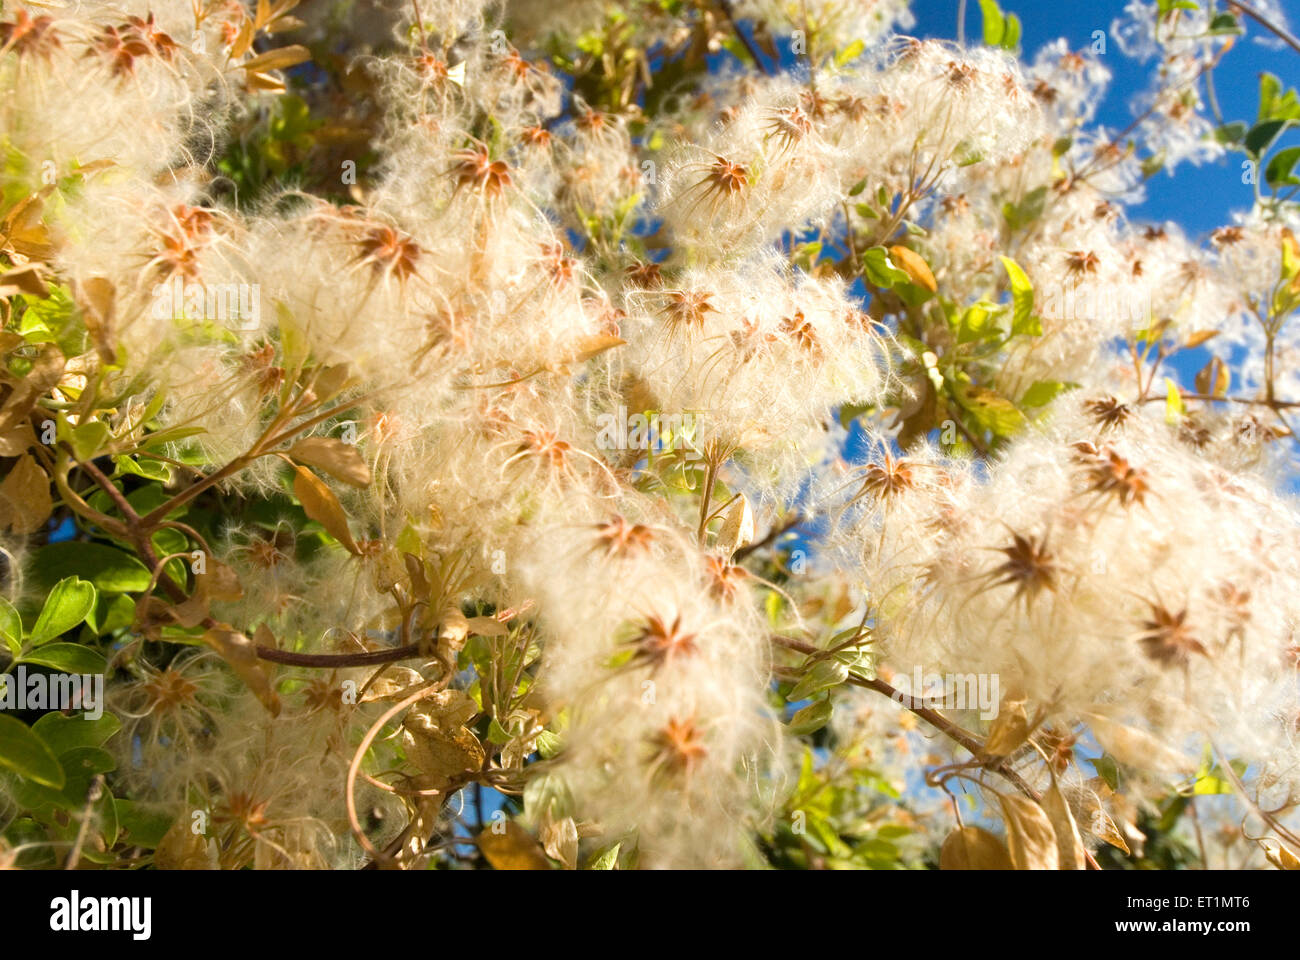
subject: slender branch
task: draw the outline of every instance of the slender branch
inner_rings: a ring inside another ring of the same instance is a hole
[[[773,72],[761,56],[756,46],[740,27],[734,15],[734,8],[731,0],[719,0],[719,6],[725,18],[739,41],[753,60],[758,68],[765,74],[770,76]]]
[[[382,650],[351,654],[312,654],[298,653],[260,646],[256,648],[257,658],[271,662],[294,666],[317,668],[335,668],[380,665],[420,656],[418,643]]]
[[[1024,794],[1036,802],[1041,799],[1041,795],[1027,783],[1001,758],[988,758],[985,763],[984,745],[979,738],[932,708],[926,707],[923,703],[903,693],[879,678],[868,680],[851,675],[846,680],[850,684],[882,694],[925,721],[965,749],[982,762],[984,767],[999,774]],[[812,644],[789,637],[774,636],[770,639],[779,646],[806,654],[815,654],[824,652]]]
[[[1265,406],[1275,409],[1300,407],[1300,402],[1292,401],[1271,400],[1264,398],[1253,398],[1229,396],[1208,395],[1197,393],[1179,392],[1184,400],[1192,400],[1216,402],[1231,402],[1240,404]],[[1144,397],[1140,402],[1144,403],[1165,401],[1166,397],[1159,395]]]
[[[1300,53],[1300,40],[1279,25],[1272,22],[1259,11],[1252,6],[1239,0],[1226,0],[1227,5],[1238,10],[1252,19],[1284,41],[1289,46],[1298,53]]]

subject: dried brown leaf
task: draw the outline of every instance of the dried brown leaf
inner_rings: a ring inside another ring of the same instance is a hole
[[[1047,815],[1039,805],[1028,798],[1016,795],[998,795],[1007,832],[1007,844],[1013,867],[1018,870],[1059,870],[1059,856],[1053,827]]]
[[[364,488],[372,482],[371,469],[354,446],[336,438],[322,437],[309,437],[297,441],[288,452],[290,457],[299,462],[316,467],[336,479],[355,487]]]
[[[383,669],[380,673],[369,685],[360,699],[362,703],[382,700],[395,701],[406,698],[427,682],[419,672],[409,667],[390,665]]]
[[[730,559],[738,549],[753,542],[755,529],[754,517],[747,497],[742,492],[728,511],[718,534],[716,545],[723,557]]]
[[[42,270],[37,264],[30,264],[23,267],[11,270],[0,276],[0,298],[5,298],[18,294],[23,294],[40,298],[48,297],[49,291],[42,276]]]
[[[940,870],[1012,870],[1013,865],[1006,847],[997,836],[978,827],[969,826],[954,829],[945,840],[940,850]]]
[[[1060,870],[1086,870],[1087,857],[1070,807],[1061,793],[1055,775],[1049,770],[1051,777],[1050,787],[1043,795],[1042,806],[1052,826],[1056,838]]]
[[[115,300],[116,296],[114,283],[105,278],[93,277],[86,280],[80,287],[85,304],[84,321],[100,358],[106,363],[116,363],[116,358],[114,345],[115,319]]]
[[[45,472],[30,454],[23,454],[0,485],[0,528],[8,529],[18,534],[31,534],[42,528],[52,512],[53,502],[50,491],[50,481]]]
[[[990,757],[1004,757],[1010,755],[1027,741],[1030,730],[1030,726],[1026,710],[1026,701],[1022,699],[1012,699],[1008,697],[1003,701],[991,726],[983,751]]]
[[[257,657],[255,645],[250,639],[227,624],[217,624],[205,632],[202,640],[217,652],[255,694],[272,716],[278,716],[280,709],[279,699],[261,662]]]

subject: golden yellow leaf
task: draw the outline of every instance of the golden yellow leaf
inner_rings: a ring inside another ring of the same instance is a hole
[[[262,53],[241,64],[240,68],[248,72],[250,79],[255,75],[264,74],[268,71],[287,68],[306,61],[310,59],[310,52],[306,47],[299,45],[292,45]]]
[[[1099,805],[1092,812],[1090,831],[1096,837],[1120,850],[1126,855],[1130,855],[1130,849],[1123,835],[1117,827],[1114,821]]]
[[[978,827],[968,826],[953,830],[944,841],[940,853],[940,870],[1012,870],[1013,866],[1006,847],[997,836]]]
[[[1059,870],[1059,856],[1053,827],[1047,815],[1039,805],[1028,798],[1016,795],[998,795],[1007,832],[1007,844],[1013,867],[1018,870]]]
[[[929,266],[921,256],[909,248],[899,245],[889,246],[889,254],[896,264],[907,273],[914,283],[933,293],[937,291],[937,283]]]
[[[246,76],[246,83],[249,89],[277,94],[283,94],[287,88],[282,81],[269,74],[249,72]]]
[[[1184,346],[1187,348],[1193,348],[1206,342],[1220,333],[1220,330],[1209,329],[1194,332],[1189,334]]]
[[[349,529],[347,518],[337,498],[325,483],[310,470],[297,465],[293,489],[309,518],[318,522],[347,549],[354,554],[360,553]]]
[[[254,37],[255,28],[251,20],[245,19],[242,24],[231,47],[229,54],[233,60],[243,56],[250,48]]]
[[[478,837],[478,847],[495,870],[551,870],[551,865],[537,840],[525,830],[513,821],[507,821],[503,827],[495,824],[485,829]]]
[[[983,751],[990,757],[1004,757],[1009,755],[1025,743],[1029,735],[1029,723],[1026,711],[1026,701],[1022,699],[1012,699],[1008,697],[1003,701],[991,726]]]
[[[289,31],[304,26],[306,22],[296,17],[288,16],[283,16],[274,20],[266,27],[265,32],[272,35]]]
[[[1300,870],[1300,860],[1285,846],[1279,843],[1276,852],[1265,849],[1265,854],[1268,861],[1281,870]]]
[[[355,487],[364,488],[372,482],[372,476],[370,468],[353,445],[336,438],[322,437],[309,437],[297,441],[288,452],[290,457],[299,462],[316,467],[332,477]]]

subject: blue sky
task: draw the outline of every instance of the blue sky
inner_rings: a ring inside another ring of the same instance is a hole
[[[1073,50],[1089,49],[1096,29],[1107,32],[1107,51],[1100,58],[1113,74],[1109,94],[1098,109],[1097,121],[1112,129],[1121,129],[1133,119],[1132,100],[1148,87],[1153,63],[1142,64],[1122,54],[1111,33],[1111,24],[1124,15],[1125,0],[1000,0],[1003,10],[1019,15],[1022,25],[1023,58],[1030,61],[1039,49],[1059,37],[1065,37]],[[1245,211],[1252,202],[1252,187],[1241,182],[1243,154],[1231,153],[1217,162],[1197,167],[1183,163],[1171,175],[1162,172],[1147,182],[1147,201],[1128,210],[1131,219],[1141,221],[1174,221],[1184,226],[1190,236],[1203,238],[1209,231],[1230,221],[1231,211]],[[1279,43],[1254,22],[1246,20],[1247,36],[1240,37],[1214,73],[1215,88],[1225,120],[1254,120],[1258,105],[1259,74],[1266,71],[1277,75],[1287,87],[1300,83],[1300,55]],[[911,7],[917,22],[912,32],[924,37],[956,38],[958,0],[913,0]],[[966,31],[967,41],[978,41],[982,35],[982,17],[977,0],[967,0]],[[1300,0],[1280,0],[1292,28],[1300,22]]]

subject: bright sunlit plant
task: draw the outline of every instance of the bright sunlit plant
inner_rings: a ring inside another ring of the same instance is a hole
[[[124,868],[900,868],[1297,867],[1300,844],[1297,450],[1300,271],[1297,91],[1264,73],[1255,119],[1220,116],[1213,73],[1245,31],[1290,39],[1285,26],[1247,5],[1135,0],[1098,49],[1053,44],[1022,58],[1018,17],[982,0],[983,36],[920,41],[900,0],[342,3],[325,0],[0,3],[0,866]],[[1251,176],[1239,215],[1204,239],[1127,215],[1154,174],[1227,156]],[[1110,56],[1136,56],[1152,75],[1124,131],[1096,124]]]

